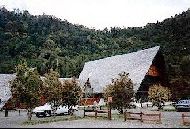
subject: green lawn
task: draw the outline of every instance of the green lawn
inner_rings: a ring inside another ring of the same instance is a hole
[[[86,119],[92,119],[96,120],[94,119],[101,120],[105,120],[109,119],[106,117],[108,116],[107,113],[103,113],[103,114],[98,113],[98,117],[96,118],[93,116],[85,116],[84,118],[73,116],[75,115],[71,116],[71,115],[58,116],[52,117],[54,116],[42,118],[33,118],[31,121],[27,120],[22,123],[25,125],[32,125],[37,124],[48,123],[52,122],[65,121],[71,120]],[[121,119],[124,119],[123,114],[112,114],[112,119],[114,120],[119,119],[123,120]]]
[[[28,120],[23,122],[24,125],[32,125],[37,124],[48,123],[53,122],[64,121],[71,120],[82,119],[79,117],[68,115],[64,115],[66,116],[54,116],[56,117],[52,116],[51,117],[39,118],[33,119],[30,121]]]

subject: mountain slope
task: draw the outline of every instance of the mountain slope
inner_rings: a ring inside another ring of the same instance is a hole
[[[13,73],[15,65],[19,63],[20,59],[26,59],[28,63],[31,67],[37,67],[40,73],[43,74],[50,68],[58,69],[60,73],[61,77],[79,76],[79,74],[82,70],[83,66],[86,61],[94,60],[106,57],[120,54],[124,54],[138,50],[148,48],[159,45],[166,61],[166,65],[170,81],[175,80],[178,78],[188,78],[190,74],[189,68],[190,66],[190,9],[173,17],[163,20],[165,21],[154,23],[149,23],[143,27],[134,27],[121,29],[116,27],[112,28],[109,31],[106,27],[103,31],[91,29],[81,25],[74,25],[65,20],[62,20],[53,16],[42,14],[44,15],[33,16],[27,11],[18,11],[20,10],[9,11],[4,8],[0,8],[0,61],[1,59],[0,68],[0,73]]]

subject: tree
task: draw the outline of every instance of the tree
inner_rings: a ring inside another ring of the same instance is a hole
[[[161,86],[161,84],[155,84],[151,86],[150,87],[148,92],[148,96],[149,100],[153,102],[153,105],[155,105],[159,108],[157,109],[161,109],[161,103],[165,102],[166,101],[170,100],[171,96],[171,92],[169,88],[167,87]]]
[[[151,47],[157,45],[161,47],[160,49],[164,56],[166,65],[174,67],[173,66],[179,65],[182,70],[182,78],[186,77],[189,84],[189,58],[190,50],[189,44],[190,40],[189,18],[190,10],[171,18],[165,19],[164,21],[155,23],[150,23],[143,27],[132,27],[124,28],[114,27],[108,30],[106,27],[103,31],[100,30],[90,29],[81,25],[75,25],[70,23],[66,20],[62,20],[53,16],[43,15],[35,16],[26,11],[18,11],[20,10],[9,11],[4,7],[0,8],[0,49],[1,47],[0,56],[0,73],[14,73],[14,68],[20,58],[26,58],[29,65],[36,67],[37,66],[41,75],[43,75],[51,68],[60,70],[61,77],[72,77],[74,74],[77,78],[82,70],[84,63],[91,60],[95,60],[109,56],[124,54],[138,50]],[[167,72],[168,70],[169,81],[178,78],[178,68],[176,67],[172,68],[168,67]]]
[[[189,70],[190,66],[190,53],[188,56],[184,56],[182,59],[180,67],[183,75],[185,75],[189,77],[190,73],[190,68]],[[189,79],[188,78],[188,80],[189,80]]]
[[[190,98],[190,93],[189,95],[190,87],[189,79],[184,77],[178,77],[178,78],[174,80],[171,82],[170,81],[172,96],[172,100],[175,101],[179,100],[180,99],[186,98]],[[178,92],[181,91],[183,92]]]
[[[50,69],[50,71],[49,72],[45,74],[44,82],[44,86],[43,95],[46,99],[46,101],[50,103],[52,108],[53,108],[54,113],[55,115],[55,112],[57,108],[57,107],[61,105],[63,100],[62,101],[63,95],[62,93],[64,89],[63,88],[61,83],[59,79],[59,73],[55,71],[52,70],[54,69]]]
[[[128,77],[129,73],[124,72],[119,74],[119,78],[117,78],[113,79],[111,84],[107,85],[105,89],[104,90],[104,98],[107,99],[108,97],[112,97],[112,107],[118,110],[119,110],[120,113],[123,113],[123,108],[125,108],[129,107],[129,104],[132,100],[133,95],[134,97],[133,85],[132,80]]]
[[[44,43],[39,56],[38,59],[42,61],[43,63],[43,65],[38,66],[40,70],[40,73],[44,74],[48,72],[49,72],[50,68],[51,69],[55,70],[56,68],[58,71],[59,66],[58,68],[59,64],[59,60],[63,59],[57,55],[61,52],[61,50],[56,44],[54,41],[48,38]]]
[[[29,69],[27,66],[26,62],[23,62],[17,66],[16,67],[16,77],[11,83],[11,91],[14,97],[13,98],[14,101],[12,102],[19,102],[23,103],[27,105],[28,115],[28,120],[31,120],[32,115],[31,113],[31,109],[39,105],[40,101],[40,97],[41,91],[43,88],[42,83],[42,79],[41,81],[40,76],[38,73],[36,69]]]
[[[79,102],[79,101],[82,96],[82,90],[77,81],[75,77],[74,77],[70,80],[65,80],[63,83],[63,105],[67,105],[69,107],[69,111],[72,111],[72,106],[76,106]]]

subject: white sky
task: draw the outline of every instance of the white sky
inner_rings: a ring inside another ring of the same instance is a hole
[[[101,29],[113,27],[133,27],[144,26],[148,23],[154,23],[158,21],[161,21],[165,19],[180,13],[187,10],[190,6],[190,0],[0,0],[0,6],[5,6],[8,10],[12,10],[14,8],[18,8],[21,10],[28,10],[30,14],[36,15],[40,15],[44,13],[48,15],[53,15],[59,18],[64,19],[74,24],[78,24],[86,26],[90,28]]]

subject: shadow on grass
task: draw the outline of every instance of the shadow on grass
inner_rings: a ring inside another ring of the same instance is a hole
[[[31,125],[40,124],[53,122],[64,121],[74,120],[81,119],[81,117],[71,116],[57,116],[55,117],[51,116],[53,117],[39,118],[32,120],[29,121],[29,120],[23,122],[22,124],[25,125]]]
[[[29,121],[29,120],[24,121],[22,124],[25,125],[32,125],[39,124],[48,123],[62,121],[68,121],[73,120],[86,119],[101,120],[108,120],[108,118],[106,114],[101,114],[99,117],[98,115],[96,119],[94,116],[86,116],[83,118],[84,117],[70,116],[71,115],[65,116],[57,116],[55,117],[51,116],[53,117],[38,118],[34,119]],[[112,120],[121,119],[123,119],[123,114],[112,114]]]

